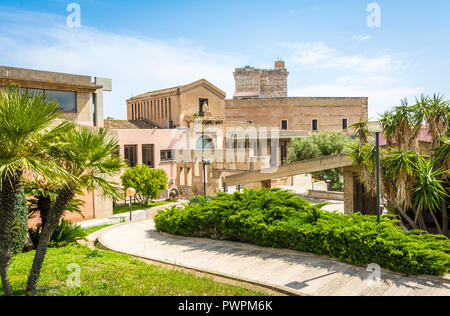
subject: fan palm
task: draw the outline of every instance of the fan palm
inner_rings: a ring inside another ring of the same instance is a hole
[[[5,90],[0,91],[0,272],[5,295],[13,295],[12,289],[9,282],[8,273],[11,255],[10,249],[11,241],[11,228],[13,213],[13,207],[16,194],[21,186],[21,180],[23,175],[52,179],[52,181],[59,181],[63,178],[69,176],[66,171],[48,157],[48,145],[55,142],[59,134],[71,128],[72,124],[64,122],[55,127],[55,120],[60,115],[57,103],[49,101],[39,95],[33,96],[14,87],[9,87]]]
[[[104,196],[119,199],[122,192],[119,184],[109,180],[112,177],[120,172],[124,168],[126,164],[119,156],[115,155],[118,142],[106,129],[94,129],[89,127],[79,126],[73,131],[65,134],[61,136],[61,140],[62,146],[56,146],[51,149],[52,155],[58,159],[63,167],[73,176],[57,191],[57,199],[53,202],[47,217],[47,223],[43,228],[42,232],[29,278],[27,286],[27,295],[33,295],[35,290],[50,239],[64,212],[79,190],[83,189],[90,191],[99,190]]]

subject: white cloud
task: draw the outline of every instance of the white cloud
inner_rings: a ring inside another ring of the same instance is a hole
[[[299,71],[315,73],[318,83],[310,82],[304,86],[292,85],[288,95],[293,96],[352,97],[369,97],[369,116],[374,117],[392,107],[400,104],[400,100],[406,97],[411,98],[425,92],[423,88],[406,85],[407,80],[406,71],[408,70],[409,64],[402,54],[368,54],[363,52],[352,54],[345,54],[337,49],[328,46],[323,42],[285,44],[284,46],[290,48],[291,56],[287,61],[294,64]]]
[[[371,39],[371,36],[369,35],[357,35],[359,36],[355,36],[354,39],[358,41],[366,41]]]
[[[302,66],[307,66],[312,68],[327,69],[340,69],[343,71],[351,70],[357,72],[372,73],[376,73],[387,69],[392,70],[392,67],[400,67],[400,63],[395,55],[384,54],[377,56],[370,57],[362,54],[346,55],[340,53],[337,49],[329,47],[323,42],[308,42],[306,43],[302,43],[284,44],[284,46],[291,50],[291,56],[289,57],[289,61]]]
[[[44,15],[27,12],[13,12],[9,14],[0,14],[0,61],[9,66],[14,66],[113,78],[113,93],[105,93],[105,115],[120,118],[126,118],[126,99],[134,95],[152,90],[184,84],[204,78],[229,93],[233,92],[234,86],[232,71],[236,65],[244,63],[237,55],[212,53],[201,47],[196,46],[187,40],[178,38],[174,43],[147,38],[141,38],[104,32],[89,27],[75,28],[66,27],[64,17]]]
[[[110,33],[86,27],[69,29],[65,23],[65,17],[32,12],[9,11],[0,6],[0,63],[8,66],[12,66],[105,77],[113,79],[113,93],[105,93],[105,115],[120,118],[126,118],[126,99],[143,92],[184,84],[203,78],[207,79],[231,96],[234,91],[233,69],[238,65],[248,64],[248,59],[233,53],[216,53],[199,46],[195,40],[180,37],[170,42],[143,37]],[[398,103],[401,98],[427,92],[418,87],[408,87],[403,74],[408,65],[403,56],[396,54],[380,54],[360,52],[352,54],[346,54],[322,42],[283,44],[284,54],[290,56],[286,61],[291,74],[291,79],[296,76],[303,78],[309,73],[307,83],[300,86],[298,82],[290,82],[290,96],[369,96],[370,111],[371,117]]]

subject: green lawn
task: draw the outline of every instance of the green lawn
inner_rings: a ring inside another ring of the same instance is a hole
[[[199,277],[153,265],[150,265],[126,255],[118,254],[110,251],[98,250],[93,251],[86,247],[78,245],[72,245],[62,248],[49,249],[38,285],[37,296],[206,296],[256,296],[265,294],[216,282],[210,279]],[[34,255],[34,251],[17,255],[13,257],[9,275],[13,287],[18,295],[24,295],[28,276]],[[66,267],[74,263],[81,267],[81,288],[68,288],[65,283],[70,273]],[[0,295],[4,294],[0,285]]]
[[[98,226],[87,228],[84,229],[85,233],[86,233],[86,236],[88,236],[94,233],[95,232],[107,227],[114,226],[110,224],[111,225],[104,225]]]
[[[175,202],[167,201],[161,201],[159,202],[149,202],[147,206],[146,206],[142,204],[134,204],[133,207],[133,211],[146,209],[158,206],[170,204]],[[115,207],[113,211],[114,215],[121,214],[129,212],[129,206],[127,205],[125,206],[121,206]]]

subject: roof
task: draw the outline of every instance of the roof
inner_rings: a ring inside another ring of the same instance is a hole
[[[162,127],[155,123],[148,120],[141,119],[139,120],[129,120],[131,121],[125,120],[105,120],[104,123],[105,128],[114,129],[162,129],[160,128]]]
[[[129,99],[128,101],[138,100],[141,99],[158,96],[167,96],[178,95],[184,92],[189,91],[199,86],[203,86],[222,97],[226,98],[226,93],[212,84],[208,80],[202,79],[185,85],[164,89],[160,90],[150,91],[136,96]]]

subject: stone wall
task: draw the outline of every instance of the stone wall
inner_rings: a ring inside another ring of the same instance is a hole
[[[236,88],[236,97],[239,93],[246,92],[256,92],[260,95],[266,98],[274,98],[287,97],[288,93],[287,88],[287,79],[289,74],[284,66],[284,62],[278,60],[275,64],[275,69],[260,69],[251,67],[237,68],[234,73]]]
[[[368,120],[368,98],[353,98],[297,97],[295,98],[289,98],[226,100],[226,119],[232,121],[247,121],[251,120],[254,124],[261,126],[279,126],[281,129],[281,120],[288,120],[288,130],[297,130],[312,131],[312,119],[318,120],[318,131],[331,130],[343,131],[343,119],[347,119],[348,127],[361,119]]]

